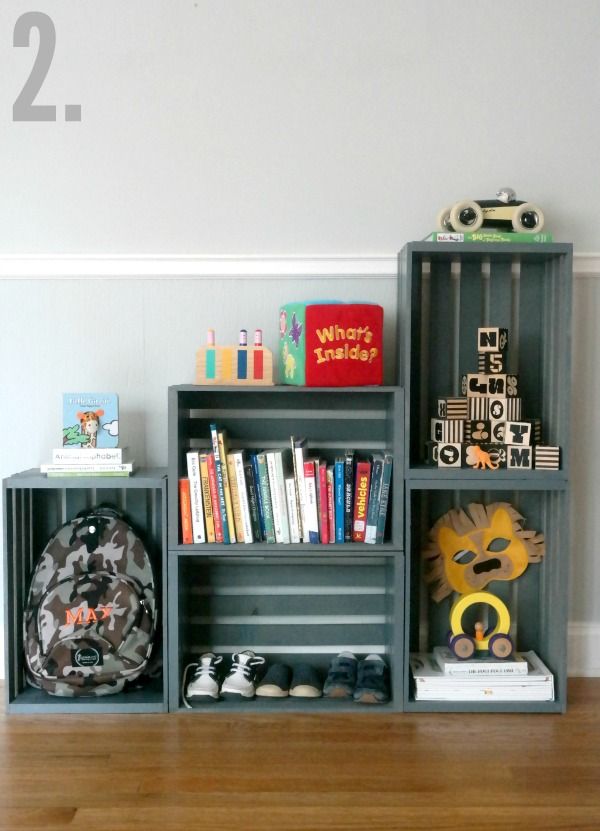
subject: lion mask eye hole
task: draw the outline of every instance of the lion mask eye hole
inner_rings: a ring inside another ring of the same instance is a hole
[[[453,561],[461,565],[466,565],[473,561],[476,558],[476,554],[472,551],[463,549],[457,552],[453,556]]]
[[[487,549],[490,553],[499,553],[507,549],[510,544],[510,540],[501,537],[497,537],[491,541]]]

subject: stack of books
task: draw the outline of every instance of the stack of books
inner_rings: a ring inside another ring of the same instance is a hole
[[[349,450],[330,465],[324,459],[309,455],[306,439],[292,436],[288,447],[252,452],[242,449],[230,450],[226,432],[213,423],[210,428],[212,451],[189,450],[186,455],[187,475],[179,480],[179,496],[182,544],[209,543],[252,543],[283,544],[384,543],[391,482],[392,458],[391,454],[377,453],[367,459],[357,458],[355,451]]]
[[[448,647],[435,647],[432,653],[415,653],[410,655],[410,665],[415,685],[415,700],[432,701],[554,701],[554,677],[535,652],[529,651],[515,654],[512,659],[500,660],[485,656],[465,661],[457,659]]]
[[[77,476],[128,476],[134,471],[134,461],[128,458],[127,448],[118,447],[119,438],[118,397],[115,393],[63,393],[63,434],[62,447],[53,449],[51,462],[40,466],[40,471],[50,477]]]

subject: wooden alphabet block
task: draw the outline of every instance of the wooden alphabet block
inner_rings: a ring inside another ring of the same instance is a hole
[[[534,452],[534,463],[535,469],[558,470],[560,469],[560,447],[554,446],[537,445],[533,448]]]
[[[469,420],[487,420],[489,417],[489,405],[490,399],[486,397],[472,397],[468,399],[468,416]]]
[[[506,390],[507,386],[506,382],[507,376],[504,374],[489,374],[477,373],[475,374],[466,374],[463,378],[462,385],[463,391],[468,398],[489,396],[496,397],[506,397]]]
[[[522,399],[517,397],[513,398],[499,397],[489,397],[489,418],[498,421],[521,421]]]
[[[438,467],[443,468],[460,468],[462,460],[462,443],[440,443],[438,447]]]
[[[492,442],[491,425],[489,420],[466,420],[464,423],[465,427],[464,432],[464,437],[465,441],[474,443],[479,442]]]
[[[493,352],[499,352],[503,353],[507,351],[508,345],[508,330],[503,328],[493,327],[482,327],[478,329],[478,353]]]
[[[485,470],[483,469],[495,470],[506,467],[506,449],[504,445],[498,444],[489,443],[485,444],[467,444],[465,451],[465,463],[469,468]]]
[[[462,442],[464,439],[464,420],[460,419],[431,419],[431,440],[439,442]]]
[[[526,419],[532,426],[532,444],[542,444],[542,423],[541,418]]]
[[[489,423],[491,428],[491,439],[493,443],[504,443],[505,431],[506,422],[502,420],[491,419]]]
[[[531,445],[532,431],[532,425],[528,422],[519,422],[507,421],[506,423],[504,443],[508,445],[517,445],[522,446]]]
[[[484,374],[500,374],[505,373],[505,355],[500,352],[480,352],[478,355],[478,372]]]
[[[437,414],[439,418],[466,419],[468,414],[468,406],[466,397],[446,397],[444,398],[439,398],[437,402]]]
[[[533,465],[533,449],[531,446],[515,445],[506,445],[507,455],[507,467],[510,469],[531,469]]]

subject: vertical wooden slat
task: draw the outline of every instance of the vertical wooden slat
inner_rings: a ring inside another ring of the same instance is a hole
[[[480,318],[482,327],[486,327],[490,325],[490,290],[491,270],[490,257],[487,255],[483,255],[481,261],[481,309]]]
[[[521,258],[520,255],[516,255],[512,257],[511,270],[511,317],[509,333],[509,352],[508,365],[510,373],[517,373],[519,366],[519,327],[520,305]]]
[[[428,393],[429,387],[430,345],[430,316],[431,310],[430,303],[431,281],[431,261],[428,256],[424,256],[421,261],[421,299],[420,361],[419,370],[419,452],[421,452],[428,437],[429,411],[429,397]]]
[[[452,322],[451,355],[450,367],[452,376],[448,385],[448,389],[451,389],[454,396],[460,395],[460,375],[459,366],[460,344],[460,305],[461,283],[461,257],[453,257],[451,265]]]

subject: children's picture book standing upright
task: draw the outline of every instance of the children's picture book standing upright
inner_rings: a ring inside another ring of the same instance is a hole
[[[118,447],[119,441],[119,428],[118,397],[117,393],[63,393],[63,447],[92,448],[111,448]]]

